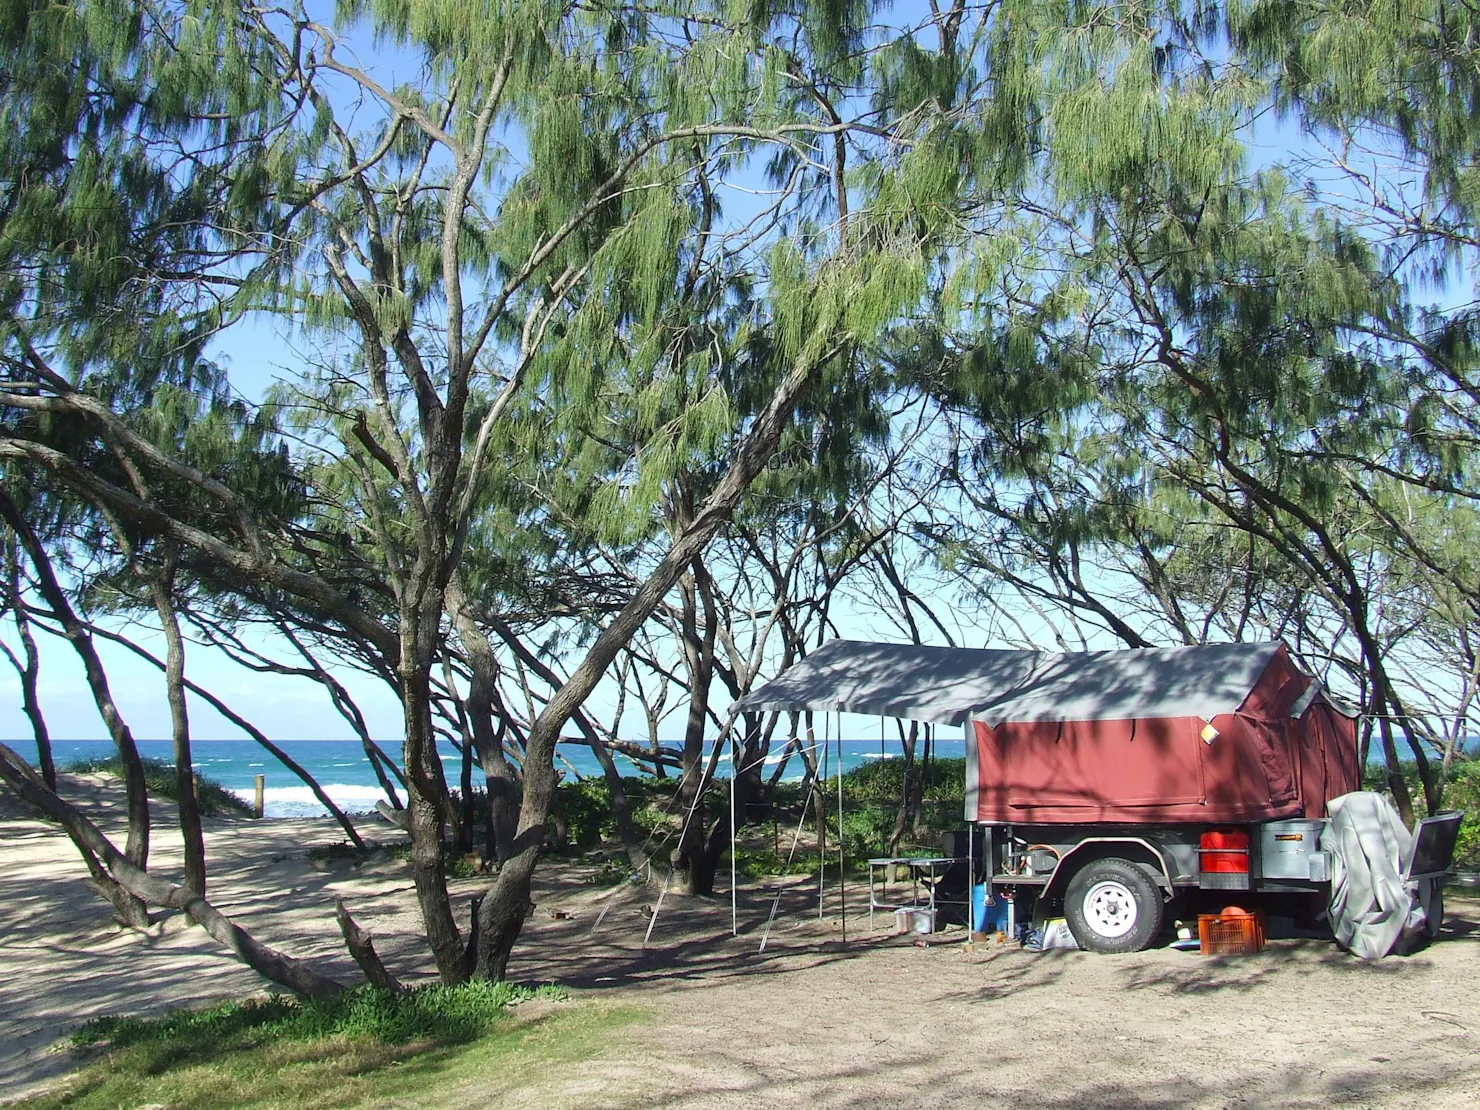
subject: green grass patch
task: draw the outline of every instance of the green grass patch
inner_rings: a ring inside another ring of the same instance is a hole
[[[81,1050],[105,1041],[114,1048],[140,1044],[197,1044],[204,1047],[222,1039],[247,1034],[279,1040],[307,1041],[329,1037],[368,1038],[391,1044],[418,1040],[465,1041],[488,1031],[503,1018],[509,1004],[535,998],[562,999],[567,995],[559,988],[548,984],[533,988],[507,983],[472,982],[455,988],[431,985],[400,995],[364,988],[327,1001],[306,1001],[280,995],[202,1010],[181,1010],[159,1018],[103,1018],[87,1023],[72,1035],[73,1048]]]
[[[230,813],[251,816],[253,812],[251,805],[202,772],[196,771],[198,808],[203,815],[214,816]],[[148,793],[156,797],[178,801],[179,796],[173,763],[158,759],[146,757],[142,759]],[[117,755],[106,757],[83,758],[71,761],[60,768],[65,772],[75,774],[108,774],[121,779],[124,775],[122,758]]]
[[[103,1019],[84,1026],[72,1039],[86,1065],[55,1091],[18,1104],[28,1110],[101,1110],[150,1104],[230,1110],[337,1108],[465,1104],[470,1086],[490,1092],[549,1080],[551,1066],[596,1055],[610,1043],[608,1031],[642,1016],[637,1011],[584,1002],[555,1006],[539,1016],[520,1020],[510,1004],[531,999],[564,999],[558,988],[472,983],[454,988],[428,986],[399,997],[364,989],[325,1003],[277,997],[171,1014],[155,1019]]]

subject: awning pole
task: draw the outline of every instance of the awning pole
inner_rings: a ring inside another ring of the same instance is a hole
[[[829,746],[830,714],[824,713],[824,733],[820,758],[818,763],[821,782],[818,788],[820,799],[817,806],[818,818],[819,852],[819,883],[818,916],[819,923],[824,920],[825,869],[826,858],[825,841],[825,791]]]
[[[846,947],[846,900],[843,822],[844,816],[843,790],[844,768],[843,743],[841,732],[840,713],[837,717],[838,776],[838,807],[839,829],[838,835],[839,879],[842,943]]]
[[[799,811],[798,822],[794,831],[793,838],[786,861],[788,869],[795,859],[800,843],[800,835],[804,828],[810,802],[805,800]],[[775,897],[763,933],[757,955],[763,955],[767,945],[769,934],[777,912],[784,887],[782,879],[777,880]]]
[[[731,745],[730,807],[730,834],[732,925],[732,936],[738,936],[738,919],[736,886],[737,872],[736,853],[737,849],[736,832],[736,809],[735,800],[736,780],[738,776],[738,757],[735,737],[733,732],[730,739]]]

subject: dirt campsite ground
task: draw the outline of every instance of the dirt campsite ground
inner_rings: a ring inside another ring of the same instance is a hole
[[[584,1061],[498,1092],[468,1091],[465,1105],[542,1107],[950,1107],[1019,1108],[1374,1107],[1473,1108],[1480,1097],[1480,901],[1452,898],[1441,940],[1414,956],[1366,965],[1319,941],[1273,941],[1259,956],[1215,959],[1165,948],[1121,958],[964,945],[958,935],[920,948],[912,938],[867,931],[866,892],[851,892],[847,948],[842,947],[835,891],[819,923],[815,888],[798,879],[787,889],[764,957],[756,953],[773,893],[760,883],[741,890],[738,939],[730,936],[730,902],[667,898],[645,949],[652,892],[590,885],[590,868],[555,861],[543,868],[512,975],[566,985],[574,1005],[631,1004],[647,1016],[620,1029],[606,1048]],[[267,985],[175,917],[142,934],[120,932],[81,881],[83,869],[67,839],[2,798],[0,806],[0,1100],[54,1085],[75,1063],[56,1043],[81,1022],[100,1014],[147,1013],[262,992]],[[306,853],[343,835],[331,822],[220,820],[208,829],[213,901],[267,941],[352,979],[332,917],[333,898],[344,897],[395,970],[410,978],[429,966],[407,873],[396,861],[320,863]],[[63,789],[106,827],[117,830],[119,796],[106,779],[72,778]],[[162,871],[179,864],[162,808],[153,860]],[[463,880],[458,895],[473,894],[483,882]]]

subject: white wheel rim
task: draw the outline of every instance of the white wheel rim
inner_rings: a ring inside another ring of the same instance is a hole
[[[1124,883],[1112,880],[1106,880],[1095,884],[1085,895],[1083,905],[1085,919],[1097,935],[1112,939],[1122,937],[1130,933],[1135,926],[1138,914],[1134,895]]]

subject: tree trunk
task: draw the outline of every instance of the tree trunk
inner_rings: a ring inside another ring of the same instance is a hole
[[[1378,726],[1387,773],[1387,783],[1394,800],[1395,805],[1404,824],[1410,827],[1414,824],[1415,815],[1411,793],[1402,774],[1401,762],[1395,745],[1390,721],[1384,712],[1379,718]]]
[[[707,783],[702,767],[704,752],[703,746],[714,667],[717,626],[711,594],[704,586],[704,567],[695,558],[691,573],[679,579],[679,587],[682,599],[682,638],[685,664],[689,679],[689,699],[683,751],[683,776],[679,787],[680,811],[683,822],[678,843],[671,855],[671,862],[683,878],[685,892],[691,895],[708,895],[713,893],[713,871],[705,866],[706,815],[705,810]],[[704,625],[701,633],[698,624],[699,601],[703,599]]]
[[[1398,722],[1414,759],[1424,797],[1425,815],[1433,815],[1439,812],[1442,798],[1443,771],[1436,772],[1430,759],[1424,748],[1422,739],[1415,731],[1408,713],[1402,702],[1401,698],[1388,681],[1384,670],[1383,682],[1388,694],[1388,702],[1394,717]]]
[[[0,488],[0,513],[18,538],[32,564],[41,593],[62,626],[64,636],[72,645],[82,662],[90,692],[119,752],[125,774],[128,821],[125,855],[130,863],[142,871],[147,867],[150,821],[144,770],[131,732],[118,710],[111,694],[105,672],[92,641],[55,577],[50,559],[36,534],[7,493]]]
[[[485,834],[485,858],[502,865],[512,851],[514,838],[517,829],[521,790],[519,782],[503,748],[502,739],[508,727],[502,720],[486,750],[480,744],[479,755],[484,776],[488,807]]]
[[[459,781],[460,785],[459,818],[457,825],[457,846],[460,853],[467,854],[472,852],[474,845],[474,831],[475,815],[472,782],[472,774],[475,750],[465,700],[458,693],[450,655],[444,650],[442,658],[445,687],[455,709],[461,743]]]
[[[555,790],[554,751],[564,725],[586,700],[622,648],[626,646],[666,596],[684,568],[703,551],[773,454],[798,396],[815,369],[833,357],[831,351],[819,359],[800,361],[788,369],[764,411],[754,421],[734,460],[690,527],[686,528],[630,600],[589,647],[582,661],[546,704],[530,730],[526,743],[523,800],[513,851],[480,907],[476,976],[502,979],[530,905],[529,892]]]
[[[602,769],[619,837],[634,871],[643,872],[648,862],[631,816],[631,808],[620,773],[610,752],[595,727],[584,713],[575,712],[574,719]],[[551,688],[558,689],[561,684],[558,675],[521,640],[505,622],[494,621],[493,628],[521,661]]]
[[[25,659],[24,665],[19,670],[23,709],[31,725],[43,782],[52,790],[56,790],[56,771],[49,733],[39,699],[39,655],[23,602],[20,585],[19,562],[14,534],[7,529],[4,551],[7,593]]]
[[[404,989],[397,979],[386,969],[379,955],[375,950],[371,934],[361,928],[354,921],[342,899],[336,899],[336,918],[348,949],[370,984],[377,989],[396,994],[402,993]]]
[[[815,813],[817,832],[819,867],[825,867],[826,853],[826,822],[827,800],[824,783],[820,774],[819,763],[814,754],[817,748],[812,714],[808,711],[805,715],[805,741],[798,749],[806,770],[804,789],[808,794]]]
[[[473,619],[460,575],[454,573],[447,587],[446,602],[468,661],[470,676],[466,705],[476,749],[485,778],[488,809],[485,856],[501,865],[508,858],[517,826],[520,792],[518,780],[503,748],[503,730],[494,726],[494,700],[499,667],[489,640]]]
[[[460,780],[461,820],[459,824],[459,850],[465,854],[473,852],[475,845],[475,802],[473,792],[473,768],[476,754],[470,735],[465,733],[461,761]]]
[[[179,819],[184,847],[184,886],[200,895],[206,894],[206,870],[205,849],[194,776],[184,679],[184,647],[172,599],[175,577],[173,555],[167,555],[162,569],[147,580],[166,643],[166,690],[171,713],[174,760]]]
[[[402,692],[406,732],[405,765],[409,782],[408,829],[412,839],[411,869],[426,932],[442,982],[452,986],[463,980],[463,946],[452,913],[447,887],[443,849],[445,825],[443,806],[447,794],[436,749],[431,715],[429,665],[424,670],[402,674]]]
[[[746,714],[744,740],[738,745],[735,765],[731,767],[733,799],[728,801],[734,808],[736,834],[746,822],[750,806],[763,792],[762,768],[769,749],[769,732],[762,729],[760,714]],[[731,838],[730,813],[726,812],[714,819],[709,828],[704,851],[700,861],[703,882],[712,893],[719,867],[727,852],[733,852],[735,846]]]
[[[915,755],[918,732],[918,722],[912,721],[907,733],[902,736],[903,760],[903,781],[897,818],[888,843],[888,855],[898,855],[900,843],[906,830],[911,824],[914,815],[918,813],[920,794],[920,781],[916,770]]]
[[[169,883],[132,864],[87,818],[23,771],[24,763],[12,749],[0,742],[0,777],[25,801],[65,827],[72,839],[96,856],[135,900],[181,911],[261,975],[307,998],[330,998],[344,991],[343,985],[315,971],[311,967],[257,941],[197,893]]]
[[[1383,663],[1380,646],[1368,628],[1366,617],[1366,595],[1353,588],[1346,599],[1350,618],[1366,659],[1370,679],[1372,700],[1387,771],[1387,781],[1397,809],[1405,825],[1412,827],[1415,820],[1413,801],[1407,782],[1403,777],[1401,762],[1394,740],[1390,713],[1395,703]],[[1419,773],[1426,796],[1430,793],[1427,760],[1417,751]]]
[[[924,835],[927,823],[926,802],[926,794],[931,784],[934,760],[933,735],[932,727],[928,723],[923,726],[923,753],[919,768],[913,831],[917,837]]]

